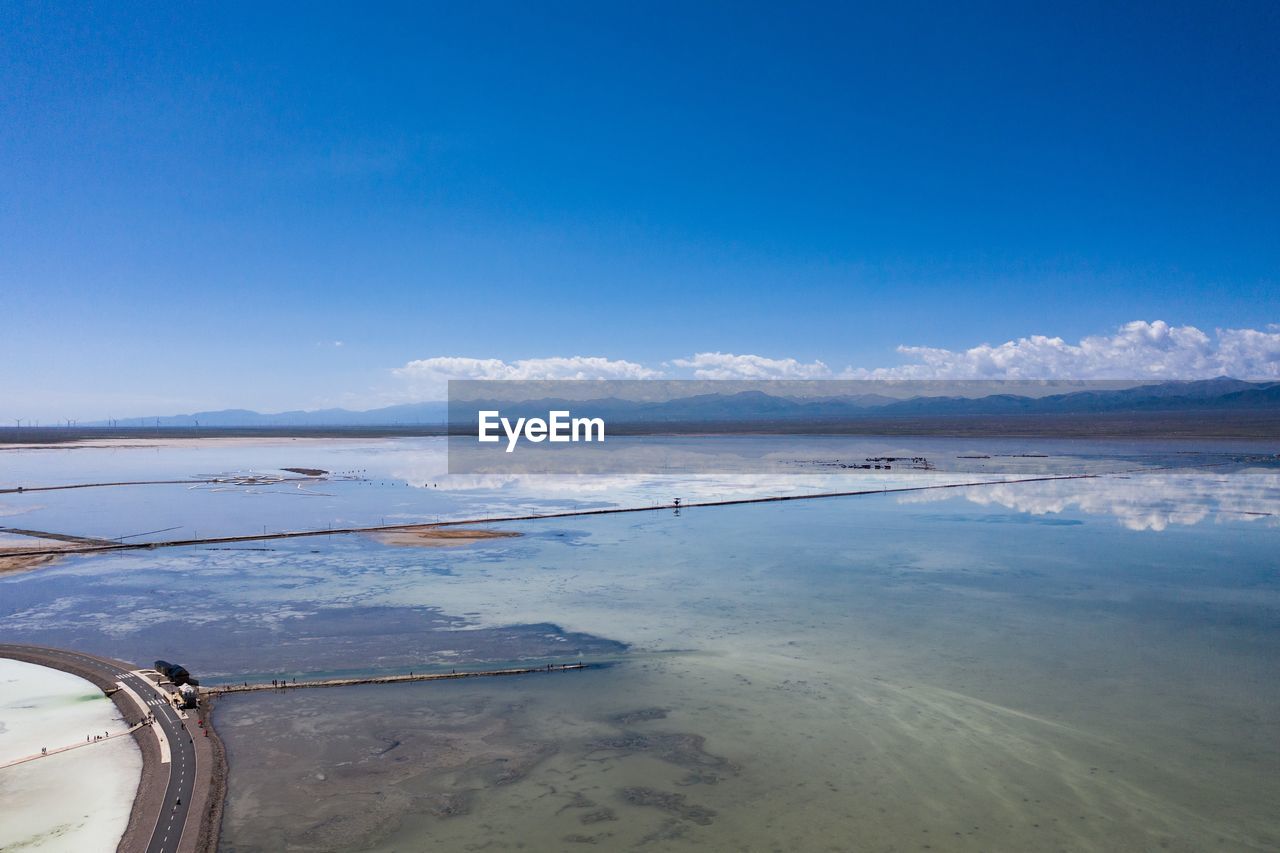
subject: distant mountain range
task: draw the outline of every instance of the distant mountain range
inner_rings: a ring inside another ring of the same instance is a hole
[[[328,427],[332,426],[371,427],[396,426],[442,426],[446,420],[448,407],[445,402],[425,402],[387,407],[365,411],[355,411],[339,408],[306,411],[300,410],[275,413],[262,413],[250,410],[234,409],[200,412],[191,414],[132,418],[79,424],[88,427],[208,427],[213,428],[236,427]]]
[[[827,422],[898,418],[1117,413],[1280,411],[1280,382],[1251,382],[1221,377],[1207,380],[1153,384],[1118,390],[1088,390],[1040,397],[1000,394],[979,397],[923,396],[901,399],[875,394],[796,398],[751,391],[729,394],[705,394],[656,403],[610,398],[583,401],[548,398],[516,402],[491,400],[455,404],[452,421],[473,423],[477,409],[499,409],[505,417],[544,416],[550,409],[568,409],[576,415],[599,417],[614,425],[774,422]],[[160,427],[442,427],[449,418],[449,404],[436,401],[393,406],[365,411],[332,409],[264,414],[248,410],[224,410],[172,416],[156,416],[86,424],[81,426]]]

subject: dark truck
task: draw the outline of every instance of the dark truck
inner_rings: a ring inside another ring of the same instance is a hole
[[[176,686],[189,685],[193,686],[198,686],[199,682],[191,677],[189,673],[184,667],[161,660],[156,660],[153,668]]]

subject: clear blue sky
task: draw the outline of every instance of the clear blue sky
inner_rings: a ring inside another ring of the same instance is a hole
[[[436,355],[510,359],[587,355],[654,364],[708,350],[869,367],[898,364],[898,344],[959,348],[1041,333],[1077,340],[1140,319],[1215,328],[1263,328],[1280,320],[1280,5],[1270,3],[804,5],[727,3],[175,4],[0,3],[0,309],[4,334],[0,417],[106,417],[239,405],[267,409],[374,401],[395,366]]]

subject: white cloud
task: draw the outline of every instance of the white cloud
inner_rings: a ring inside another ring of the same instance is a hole
[[[920,346],[900,346],[897,351],[915,362],[891,368],[849,369],[841,374],[845,378],[896,379],[1192,379],[1226,375],[1244,379],[1280,378],[1280,326],[1272,324],[1264,331],[1249,329],[1219,329],[1210,335],[1193,326],[1174,327],[1163,321],[1134,321],[1121,326],[1114,334],[1085,337],[1074,345],[1058,337],[1034,335],[996,345],[984,344],[960,351]]]
[[[498,359],[481,359],[462,357],[437,357],[410,361],[405,365],[392,371],[393,375],[408,382],[415,394],[434,393],[442,396],[449,379],[531,380],[649,379],[663,377],[662,372],[630,361],[584,356],[568,356],[517,360],[509,362]]]
[[[1061,338],[1035,334],[995,345],[983,344],[962,350],[902,345],[897,350],[909,363],[891,367],[831,369],[825,362],[718,352],[700,352],[653,367],[630,361],[600,357],[572,356],[509,360],[441,356],[411,361],[391,372],[404,383],[396,398],[443,399],[448,379],[543,380],[695,378],[705,380],[945,379],[1194,379],[1225,375],[1245,379],[1280,379],[1280,325],[1273,324],[1261,329],[1218,329],[1209,334],[1193,326],[1174,326],[1160,320],[1128,322],[1109,335],[1088,336],[1073,344]]]
[[[687,358],[673,360],[672,364],[678,367],[693,370],[693,378],[715,380],[729,379],[748,380],[804,379],[816,379],[831,378],[833,374],[829,367],[821,361],[802,363],[793,358],[776,359],[755,355],[743,355],[715,352],[702,352]]]

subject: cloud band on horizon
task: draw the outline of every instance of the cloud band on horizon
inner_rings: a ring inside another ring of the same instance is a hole
[[[510,361],[457,357],[435,357],[411,361],[391,373],[407,383],[409,394],[442,393],[448,379],[550,380],[555,379],[943,379],[1199,379],[1225,375],[1243,379],[1280,379],[1280,324],[1270,324],[1264,329],[1215,329],[1211,335],[1192,325],[1174,326],[1159,320],[1152,322],[1137,320],[1122,325],[1113,334],[1088,336],[1073,344],[1059,337],[1032,335],[994,345],[984,343],[964,350],[904,345],[896,349],[909,363],[890,367],[867,368],[850,366],[836,371],[822,361],[802,362],[796,359],[718,352],[701,352],[650,367],[631,361],[594,356],[564,356]]]

